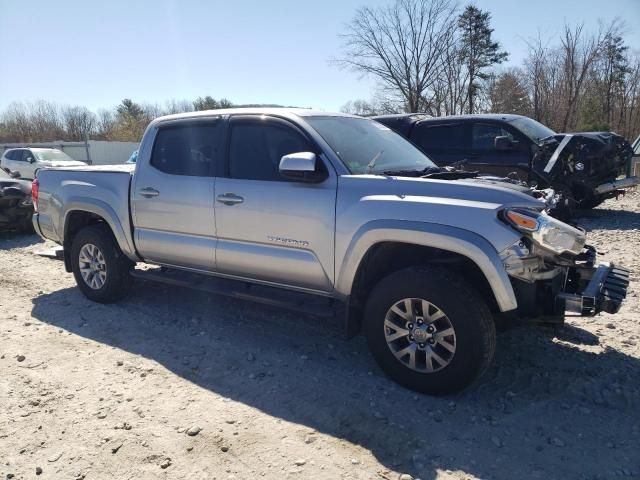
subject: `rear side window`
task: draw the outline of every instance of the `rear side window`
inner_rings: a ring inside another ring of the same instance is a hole
[[[464,124],[451,124],[431,125],[428,123],[421,123],[416,126],[412,135],[412,141],[420,147],[425,152],[435,151],[465,149],[465,128]]]
[[[270,181],[286,181],[279,173],[279,166],[282,156],[293,153],[309,151],[313,151],[307,141],[298,131],[279,122],[268,122],[262,121],[238,121],[232,123],[229,151],[229,177],[239,179]]]
[[[202,124],[189,124],[177,126],[163,127],[158,132],[154,144],[151,159],[151,165],[162,172],[174,175],[195,176],[214,176],[216,159],[223,153],[222,143],[223,139],[222,132],[223,127],[222,121],[212,123]]]
[[[7,160],[17,161],[22,161],[22,154],[23,150],[11,150],[13,151],[9,151],[6,155]]]
[[[499,136],[508,136],[512,143],[515,139],[509,132],[499,125],[495,124],[486,124],[474,123],[472,127],[472,136],[471,134],[472,143],[471,148],[475,150],[495,150],[495,138]]]

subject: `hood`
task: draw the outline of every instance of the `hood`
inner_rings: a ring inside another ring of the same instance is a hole
[[[539,199],[545,204],[547,210],[552,210],[556,205],[559,199],[554,190],[550,189],[538,190],[527,185],[523,182],[517,179],[506,177],[502,177],[487,175],[481,175],[477,172],[470,172],[462,170],[458,170],[453,167],[450,166],[446,167],[433,167],[420,172],[412,171],[397,171],[395,177],[398,178],[418,178],[434,180],[446,180],[454,183],[459,182],[465,184],[470,184],[479,186],[494,187],[513,191]],[[386,172],[393,176],[395,172]]]
[[[366,188],[374,192],[384,194],[394,194],[400,196],[428,196],[449,204],[453,204],[457,201],[490,204],[496,208],[508,205],[529,208],[544,209],[544,203],[530,195],[529,188],[490,178],[471,178],[456,180],[444,180],[428,178],[419,178],[396,176],[362,175],[354,175],[349,177],[362,179],[367,184]]]
[[[86,166],[87,163],[80,161],[52,160],[54,161],[40,161],[39,164],[43,167],[57,167],[78,166]]]

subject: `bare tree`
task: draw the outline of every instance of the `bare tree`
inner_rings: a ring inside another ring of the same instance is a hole
[[[2,115],[2,122],[4,126],[5,136],[4,141],[13,142],[20,142],[31,141],[34,129],[28,112],[26,106],[22,103],[15,103],[10,104]]]
[[[343,105],[340,109],[341,112],[356,115],[368,117],[369,116],[373,116],[378,114],[374,105],[366,100],[358,99],[357,100],[349,101]]]
[[[97,120],[97,125],[96,129],[98,138],[104,140],[112,140],[113,138],[116,122],[115,115],[113,111],[103,109],[98,111]]]
[[[425,110],[429,99],[434,97],[433,88],[444,66],[442,51],[443,47],[453,40],[456,24],[456,5],[450,0],[396,0],[392,5],[384,8],[361,7],[342,36],[344,44],[344,55],[335,61],[343,67],[352,69],[365,75],[371,75],[380,81],[382,87],[399,93],[405,104],[405,110],[414,112]]]
[[[85,107],[76,106],[74,107],[66,107],[62,109],[62,117],[64,121],[65,135],[65,140],[76,141],[84,141],[93,133],[96,127],[97,123],[96,115]]]
[[[592,65],[597,59],[603,44],[603,35],[601,31],[597,34],[590,36],[584,33],[584,24],[579,24],[573,28],[565,24],[561,39],[561,47],[560,52],[563,64],[563,85],[564,115],[560,130],[565,131],[573,124],[575,125],[577,107],[580,96],[583,91],[583,86]]]
[[[39,100],[29,106],[29,116],[33,131],[31,141],[52,141],[60,139],[64,136],[64,130],[59,107],[54,103],[43,100]]]

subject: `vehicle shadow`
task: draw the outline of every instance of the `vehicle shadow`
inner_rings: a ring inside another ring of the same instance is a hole
[[[13,231],[0,231],[0,250],[8,250],[16,248],[22,248],[42,243],[45,241],[38,235],[34,233],[20,233]]]
[[[582,210],[577,212],[575,216],[575,221],[581,226],[585,228],[589,231],[595,229],[624,230],[640,229],[640,212],[634,211],[630,211],[602,208],[597,208],[590,210]]]
[[[444,469],[484,478],[595,478],[596,474],[610,475],[610,465],[619,465],[627,449],[632,453],[638,434],[631,431],[639,422],[640,391],[636,382],[640,375],[639,360],[612,349],[597,353],[578,349],[578,345],[597,345],[597,337],[575,325],[558,328],[518,326],[499,334],[496,360],[481,382],[457,396],[429,397],[405,390],[383,376],[369,355],[363,339],[341,340],[338,325],[327,325],[317,319],[198,292],[138,281],[126,301],[108,306],[91,304],[74,287],[35,297],[31,314],[37,319],[80,336],[157,361],[172,372],[212,392],[250,406],[273,416],[361,446],[372,453],[389,472],[378,472],[380,478],[396,479],[394,472],[405,472],[423,480],[436,478]],[[614,449],[602,447],[609,438],[619,447]]]

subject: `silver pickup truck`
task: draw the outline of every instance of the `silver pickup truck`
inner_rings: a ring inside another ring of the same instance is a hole
[[[340,315],[350,336],[362,331],[377,362],[390,377],[409,388],[434,395],[459,391],[478,377],[491,362],[495,347],[495,315],[562,321],[566,311],[586,316],[617,312],[626,294],[629,272],[623,268],[596,262],[596,250],[586,244],[585,232],[546,215],[544,203],[514,189],[472,178],[450,180],[414,175],[437,167],[413,145],[380,123],[359,117],[291,109],[236,109],[174,115],[155,119],[145,131],[136,165],[39,170],[33,189],[34,226],[40,235],[63,245],[66,270],[73,273],[80,289],[89,299],[99,302],[115,301],[128,291],[132,277],[145,278],[287,307],[319,315]],[[156,268],[134,268],[143,262]]]

